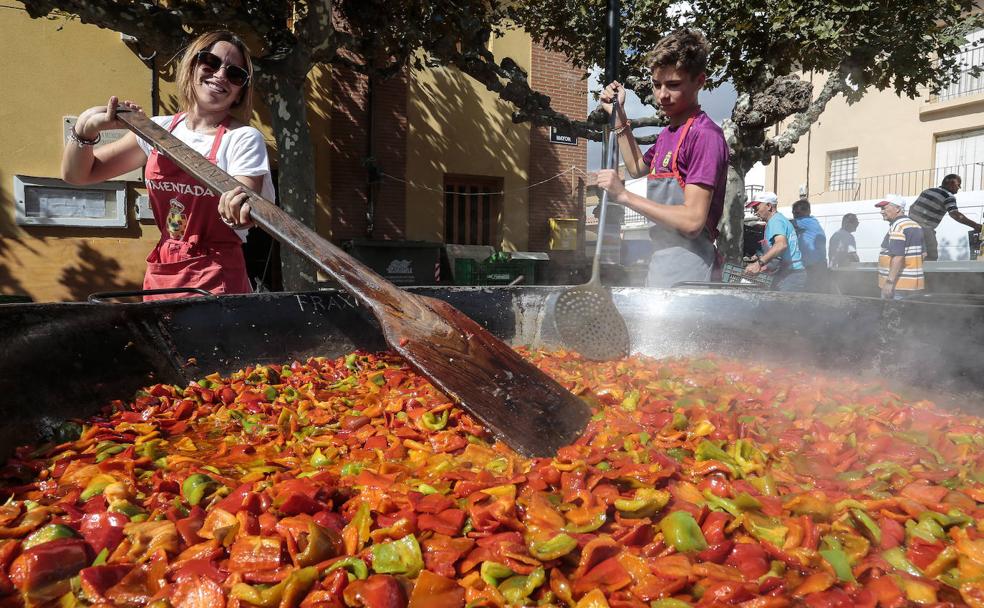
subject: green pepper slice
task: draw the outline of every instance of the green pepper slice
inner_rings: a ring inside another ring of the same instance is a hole
[[[896,547],[882,552],[882,557],[894,568],[914,576],[921,577],[922,573],[916,566],[909,561],[901,547]]]
[[[310,566],[338,555],[343,550],[343,543],[339,534],[333,530],[320,526],[312,521],[308,523],[307,545],[303,551],[296,555],[297,563],[303,567]]]
[[[342,568],[348,571],[350,579],[365,580],[368,576],[368,567],[362,559],[352,556],[348,556],[332,563],[325,571],[326,574],[338,569]]]
[[[424,567],[423,559],[419,543],[412,533],[398,540],[374,545],[371,547],[372,561],[372,567],[375,572],[382,574],[404,574],[412,578],[416,576]]]
[[[571,552],[577,545],[577,541],[572,537],[564,533],[560,533],[549,540],[541,543],[532,543],[530,547],[530,551],[533,556],[542,561],[546,561],[559,558]]]
[[[679,552],[683,553],[704,550],[708,546],[701,529],[691,514],[685,511],[674,511],[660,521],[660,529],[663,533],[665,541]]]
[[[492,586],[498,587],[500,581],[514,575],[514,571],[508,567],[497,562],[485,561],[480,568],[480,575],[483,581]]]
[[[293,572],[285,579],[279,583],[269,588],[256,587],[243,583],[238,583],[234,585],[230,593],[232,597],[249,603],[260,608],[276,608],[280,606],[296,606],[319,577],[319,570],[314,567],[307,567]]]
[[[855,521],[861,524],[863,532],[877,545],[881,543],[882,535],[880,527],[865,511],[853,507],[850,512]]]
[[[182,496],[193,506],[199,504],[210,490],[217,486],[217,482],[207,475],[199,473],[191,475],[184,480],[181,489]]]
[[[818,553],[830,564],[839,580],[846,582],[856,583],[857,582],[853,574],[847,555],[843,550],[836,548],[822,549]]]
[[[77,536],[76,532],[71,528],[62,524],[49,524],[33,532],[23,541],[22,546],[25,550],[38,545],[56,540],[68,538],[73,538]]]
[[[450,410],[445,410],[439,415],[435,415],[431,412],[426,412],[421,418],[421,425],[428,430],[433,431],[439,431],[445,428],[447,424]]]
[[[538,567],[527,576],[512,576],[499,585],[498,589],[509,605],[520,606],[528,604],[527,598],[540,586],[545,582],[546,578],[544,567]]]

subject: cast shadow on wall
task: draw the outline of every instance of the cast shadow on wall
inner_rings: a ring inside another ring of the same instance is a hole
[[[63,269],[58,281],[62,285],[68,290],[72,300],[79,301],[85,301],[90,294],[99,292],[126,291],[140,289],[141,285],[134,281],[127,280],[122,278],[123,272],[118,260],[107,257],[84,241],[77,246],[77,262]]]
[[[23,295],[28,293],[27,288],[16,275],[13,268],[24,265],[17,255],[17,249],[25,249],[30,253],[37,253],[29,245],[20,238],[21,230],[15,223],[15,201],[11,198],[5,196],[0,199],[0,294],[7,295]],[[7,179],[1,172],[0,181]]]

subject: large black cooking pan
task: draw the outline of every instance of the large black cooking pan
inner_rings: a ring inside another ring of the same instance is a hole
[[[200,298],[149,304],[29,304],[0,306],[0,459],[14,447],[44,436],[65,419],[85,416],[112,399],[128,399],[139,387],[156,382],[183,384],[213,372],[228,373],[251,363],[281,362],[318,355],[335,356],[354,350],[386,348],[376,322],[345,293],[317,292]],[[965,410],[984,415],[984,329],[982,308],[963,304],[886,303],[876,299],[708,289],[649,290],[615,289],[615,303],[626,318],[634,352],[658,356],[713,354],[804,366],[851,376],[876,375],[902,386],[915,386],[933,393],[958,394]],[[517,287],[513,288],[418,288],[417,292],[448,301],[512,345],[551,346],[558,342],[544,316],[562,288]]]

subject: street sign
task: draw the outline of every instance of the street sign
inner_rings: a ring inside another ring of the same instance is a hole
[[[572,134],[568,131],[551,126],[549,138],[551,143],[574,146],[578,145],[578,137]]]

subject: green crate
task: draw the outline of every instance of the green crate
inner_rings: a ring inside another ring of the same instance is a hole
[[[20,304],[33,303],[33,297],[26,295],[16,295],[0,294],[0,304]]]
[[[771,286],[774,278],[771,274],[763,273],[756,275],[748,275],[744,274],[744,266],[728,263],[724,263],[722,270],[722,283],[745,284],[761,286],[766,288]]]
[[[457,258],[455,262],[455,285],[507,285],[520,276],[524,277],[522,284],[529,285],[535,283],[535,260],[511,260],[506,262],[486,263],[467,258]]]

